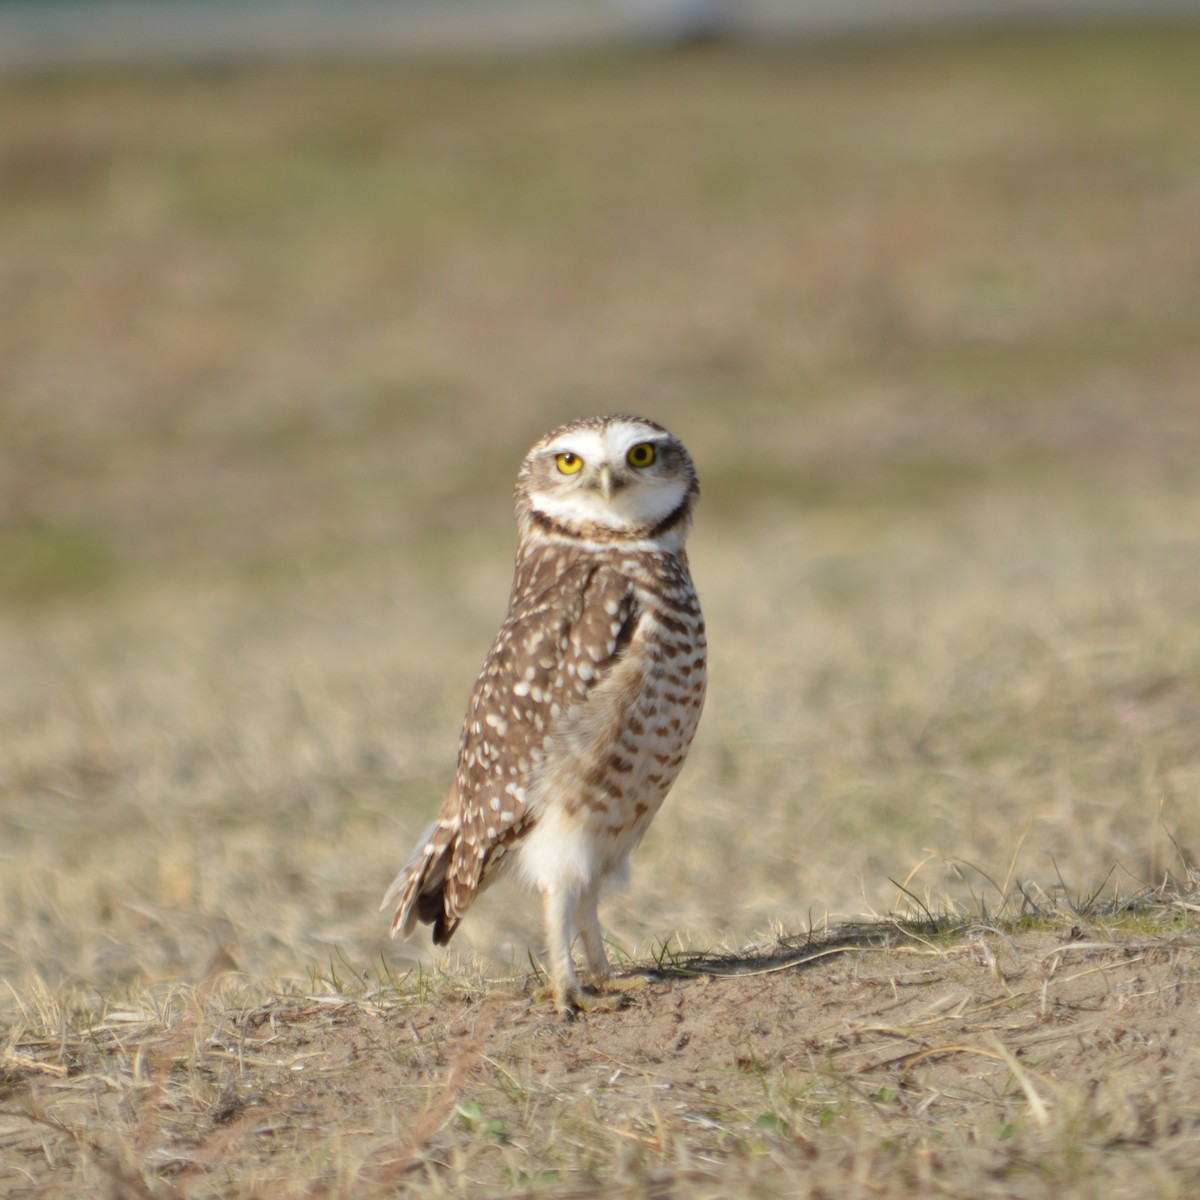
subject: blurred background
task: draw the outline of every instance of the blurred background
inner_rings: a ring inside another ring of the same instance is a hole
[[[836,0],[552,0],[112,0],[0,0],[0,63],[195,62],[206,58],[224,60],[313,58],[336,55],[372,58],[469,52],[487,54],[637,45],[676,44],[707,38],[731,38],[758,43],[918,33],[940,36],[948,32],[1013,27],[1071,27],[1083,23],[1194,19],[1199,0]]]
[[[0,2],[0,970],[16,985],[199,978],[220,948],[248,973],[292,979],[335,957],[374,973],[434,959],[426,939],[391,945],[376,904],[450,782],[464,701],[506,605],[514,538],[509,495],[524,449],[554,423],[587,413],[634,410],[663,421],[692,448],[705,491],[691,553],[713,645],[710,702],[688,766],[605,916],[617,947],[643,956],[667,939],[712,947],[905,906],[899,883],[933,909],[1019,908],[1186,878],[1200,835],[1200,28],[1180,5],[1012,6],[944,3],[677,5],[491,5]],[[537,906],[507,886],[482,899],[453,949],[522,970]]]

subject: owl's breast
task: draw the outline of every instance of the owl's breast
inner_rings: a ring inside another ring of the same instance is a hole
[[[612,769],[607,785],[625,822],[635,825],[638,838],[662,803],[680,771],[698,726],[706,692],[707,670],[704,627],[697,602],[693,611],[680,608],[648,615],[639,631],[645,641],[643,653],[646,663],[639,694],[624,714],[617,740],[617,754],[609,756]]]
[[[698,601],[685,574],[668,589],[657,579],[636,588],[637,624],[628,645],[602,681],[598,681],[547,742],[547,752],[529,792],[538,822],[564,840],[584,839],[595,870],[602,875],[617,868],[643,835],[679,774],[698,725],[706,691],[706,639]]]

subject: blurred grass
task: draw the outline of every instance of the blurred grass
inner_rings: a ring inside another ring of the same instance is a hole
[[[797,479],[885,489],[903,503],[930,481],[921,464],[939,460],[968,476],[1038,460],[1103,479],[1116,468],[1186,473],[1197,284],[1194,38],[1174,32],[876,47],[795,54],[728,52],[547,62],[11,79],[0,82],[11,119],[0,134],[0,215],[5,231],[2,520],[76,523],[97,514],[112,531],[119,559],[155,569],[296,555],[320,540],[369,547],[396,536],[379,509],[398,509],[418,537],[434,518],[465,526],[508,480],[515,450],[563,412],[640,405],[693,425],[710,465],[744,486],[710,491],[710,514],[764,489],[792,502]],[[749,418],[739,445],[724,436],[730,404]],[[1166,411],[1143,419],[1147,388]],[[238,544],[247,517],[253,544]]]
[[[109,585],[118,574],[118,566],[103,539],[82,527],[45,527],[28,521],[0,536],[0,596],[11,602],[36,604],[50,598],[92,593]]]
[[[632,890],[609,904],[614,937],[632,948],[676,932],[703,942],[890,906],[897,880],[938,849],[911,886],[934,907],[986,885],[946,860],[970,859],[1002,878],[1024,829],[1022,870],[1040,881],[1151,883],[1200,845],[1199,384],[1200,380],[1200,33],[1176,30],[997,37],[773,52],[734,49],[528,61],[7,76],[0,85],[0,410],[0,821],[0,973],[13,980],[198,979],[218,943],[251,973],[294,975],[334,946],[367,960],[386,945],[372,907],[448,781],[463,701],[505,604],[513,536],[507,497],[523,450],[545,427],[587,411],[642,410],[675,428],[697,455],[705,490],[693,557],[711,626],[714,686],[690,769],[640,854]],[[495,893],[467,923],[463,945],[519,961],[537,922],[510,893]]]

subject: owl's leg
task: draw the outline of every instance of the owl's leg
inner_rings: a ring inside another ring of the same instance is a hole
[[[559,889],[547,887],[542,892],[547,954],[550,970],[551,992],[558,1012],[570,1016],[581,1007],[579,1003],[581,992],[571,952],[573,897]]]
[[[582,943],[589,982],[598,993],[617,993],[617,1004],[628,1003],[628,992],[644,986],[655,973],[627,972],[616,978],[607,955],[598,914],[600,884],[597,880],[591,887],[584,891],[575,907],[574,921]]]
[[[603,931],[598,917],[599,885],[598,881],[582,893],[575,907],[574,922],[579,932],[588,976],[593,983],[600,985],[612,977],[612,970],[603,941]]]
[[[596,912],[596,896],[587,901],[583,898],[548,887],[542,893],[546,932],[547,955],[550,969],[550,994],[559,1013],[569,1019],[579,1012],[604,1012],[624,1008],[629,1002],[629,996],[601,994],[613,990],[605,984],[611,975]],[[587,922],[581,929],[590,972],[597,976],[598,988],[581,988],[571,953],[571,943],[576,913],[584,917]]]

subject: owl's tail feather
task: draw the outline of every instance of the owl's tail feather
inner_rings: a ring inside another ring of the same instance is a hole
[[[443,819],[435,822],[426,830],[413,853],[394,879],[380,906],[381,911],[394,904],[395,910],[390,933],[394,937],[400,932],[405,939],[414,932],[418,922],[434,925],[433,938],[435,944],[446,945],[460,921],[447,915],[445,903],[445,887],[458,824]]]

